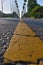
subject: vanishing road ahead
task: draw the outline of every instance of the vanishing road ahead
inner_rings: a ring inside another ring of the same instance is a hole
[[[7,65],[8,62],[9,65],[13,64],[11,65],[17,65],[15,64],[20,65],[43,65],[43,51],[42,53],[43,45],[43,19],[37,19],[25,18],[27,19],[23,18],[25,19],[20,19],[20,20],[16,18],[17,19],[11,18],[13,19],[0,19],[0,60],[1,62],[5,62],[6,64],[4,65]]]

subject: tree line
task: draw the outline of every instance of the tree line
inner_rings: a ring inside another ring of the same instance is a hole
[[[40,6],[37,2],[36,0],[28,0],[28,6],[27,4],[28,9],[27,13],[26,13],[22,16],[27,17],[39,18],[43,18],[43,6]],[[25,3],[27,0],[24,0]]]

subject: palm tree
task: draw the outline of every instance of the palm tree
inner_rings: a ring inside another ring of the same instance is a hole
[[[22,12],[23,14],[23,11]]]
[[[25,7],[24,6],[23,4],[23,11]]]
[[[23,11],[25,8],[26,2],[25,4],[24,2],[23,7]]]
[[[16,0],[15,0],[15,4],[16,2]]]
[[[24,0],[24,2],[27,2],[27,0]]]
[[[25,6],[26,5],[25,1],[23,5]]]

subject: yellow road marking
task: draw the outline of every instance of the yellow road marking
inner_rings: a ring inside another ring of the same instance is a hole
[[[6,51],[4,55],[5,58],[12,61],[19,61],[20,60],[25,61],[29,61],[36,62],[38,60],[36,59],[43,58],[43,41],[41,41],[38,37],[34,37],[34,35],[37,35],[29,28],[31,27],[26,26],[28,25],[23,22],[19,22],[17,27],[11,40],[10,43],[9,47]],[[5,60],[6,62],[8,61],[6,60]],[[26,37],[26,35],[27,35],[27,36]],[[29,35],[31,36],[28,36]],[[34,63],[34,65],[35,65],[35,64]]]

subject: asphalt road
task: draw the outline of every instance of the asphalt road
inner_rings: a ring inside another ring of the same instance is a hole
[[[11,39],[15,29],[16,29],[16,27],[19,21],[19,19],[18,18],[0,18],[0,63],[2,63],[4,58],[3,58],[4,53],[8,47],[9,45],[9,43]],[[24,18],[23,20],[24,20],[25,23],[37,34],[36,37],[39,37],[43,41],[43,19],[32,19],[32,18]],[[1,65],[1,64],[0,64]]]
[[[29,64],[29,65],[43,65],[43,52],[41,51],[43,49],[43,34],[42,33],[43,33],[43,20],[40,19],[32,19],[32,18],[31,19],[29,18],[28,19],[24,19],[24,21],[22,20],[18,23],[18,25],[17,25],[16,30],[14,31],[14,34],[11,40],[11,42],[10,42],[9,48],[6,50],[6,52],[5,52],[4,57],[5,57],[5,62],[10,65],[12,61],[12,65],[16,64],[15,65],[28,65]],[[9,61],[9,63],[6,62]],[[35,33],[37,33],[37,35]],[[31,29],[33,29],[31,30]],[[32,31],[32,30],[34,30]],[[33,32],[33,31],[35,31]],[[34,32],[36,32],[34,33]],[[10,55],[10,54],[12,54]],[[20,60],[22,60],[20,61]],[[25,23],[26,23],[26,24]],[[40,33],[40,34],[39,34]],[[41,35],[42,35],[42,36]],[[40,38],[40,39],[39,39]],[[13,50],[13,51],[12,51]]]
[[[3,57],[4,53],[8,47],[12,36],[14,32],[14,30],[15,30],[17,25],[19,21],[19,19],[17,18],[0,18],[0,63],[2,63],[4,58]]]
[[[43,39],[43,19],[37,19],[29,18],[25,18],[23,19],[25,23],[29,26],[30,26],[30,28],[37,34],[37,38],[38,36],[42,41]]]

